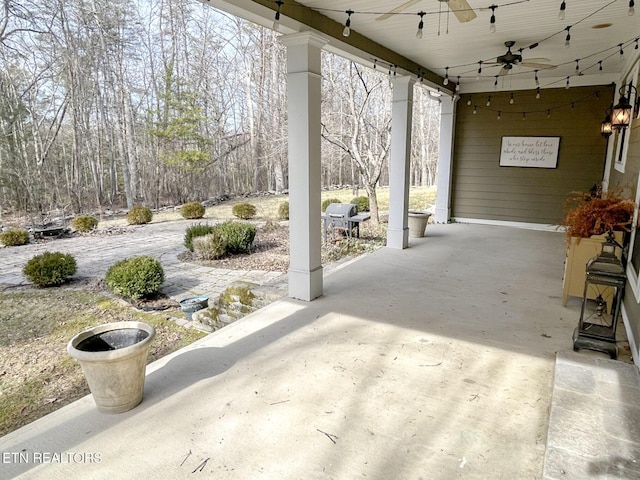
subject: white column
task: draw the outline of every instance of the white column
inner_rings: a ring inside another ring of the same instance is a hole
[[[288,140],[289,182],[290,260],[288,279],[290,297],[303,300],[310,301],[322,295],[323,291],[323,275],[321,263],[321,65],[321,49],[327,42],[326,37],[309,32],[303,32],[280,37],[280,41],[287,47]]]
[[[453,158],[453,148],[455,124],[455,114],[458,97],[449,98],[443,96],[441,100],[441,112],[440,131],[439,152],[437,182],[437,191],[435,217],[435,223],[448,223],[451,216],[451,201]]]
[[[387,234],[387,246],[396,249],[402,249],[408,246],[408,233],[407,216],[409,201],[410,159],[411,149],[411,135],[414,79],[408,76],[393,77],[392,116],[389,179],[389,222]]]

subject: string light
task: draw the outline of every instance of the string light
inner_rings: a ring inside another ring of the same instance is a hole
[[[535,70],[534,73],[535,82],[536,86],[539,86],[540,84],[538,76],[538,70]]]
[[[551,111],[552,110],[548,109],[547,114],[547,115],[548,120],[551,116]]]
[[[598,60],[599,67],[599,71],[603,71],[603,69],[602,60],[600,60],[599,62]]]
[[[279,22],[280,18],[280,12],[281,6],[285,3],[281,0],[276,0],[277,8],[273,25],[273,29],[277,31],[279,30],[280,24]]]
[[[629,2],[628,15],[630,16],[634,15],[635,11],[634,7],[635,5],[634,0],[630,0]]]
[[[457,93],[460,89],[461,88],[460,83],[460,76],[458,76],[457,79],[456,88],[455,86],[455,90]]]
[[[567,26],[565,30],[567,31],[567,34],[565,40],[565,47],[568,48],[570,47],[570,43],[571,37],[570,32],[571,26]]]
[[[514,94],[512,93],[511,93],[509,102],[510,104],[514,104],[515,102],[514,98]]]
[[[639,48],[639,40],[637,37],[635,40],[635,50],[638,50]]]
[[[575,70],[578,71],[579,71],[579,61],[581,60],[577,59],[575,60],[576,64]]]
[[[489,95],[487,99],[486,106],[489,107],[491,106],[491,96]]]
[[[374,59],[373,69],[376,69],[377,67],[377,59]]]
[[[498,75],[496,75],[495,78],[494,83],[494,87],[497,88],[498,84]]]
[[[472,104],[472,97],[470,96],[467,102],[467,106],[471,106]]]
[[[482,66],[483,62],[482,60],[478,62],[479,66],[479,68],[477,72],[476,79],[477,80],[479,80],[481,76],[482,70]]]
[[[523,112],[522,119],[523,121],[526,120],[526,112]]]
[[[489,29],[490,33],[495,33],[496,31],[496,23],[495,10],[497,7],[496,5],[492,5],[488,8],[490,8],[492,12],[490,19],[490,25]]]
[[[566,3],[564,0],[561,2],[560,9],[558,16],[559,20],[564,20],[565,18]]]
[[[624,56],[623,45],[621,42],[618,46],[619,46],[619,52],[621,57],[623,57]]]
[[[567,89],[567,91],[570,87],[570,78],[568,75],[566,78],[566,82],[565,89]]]
[[[536,97],[534,98],[539,99],[540,99],[541,95],[540,91],[540,87],[537,87],[536,92]]]
[[[355,12],[352,10],[347,10],[345,13],[348,15],[343,32],[343,37],[347,37],[350,35],[351,31],[350,27],[351,23],[351,15]]]
[[[448,73],[449,67],[446,67],[445,70],[445,75],[443,83],[445,86],[449,84],[449,80]]]
[[[423,18],[426,13],[427,12],[421,11],[417,14],[420,16],[420,20],[418,25],[418,29],[416,33],[416,37],[417,39],[421,39],[423,38],[423,34],[424,22]]]
[[[501,111],[498,111],[497,120],[501,120]]]
[[[473,113],[475,116],[477,113],[477,108],[478,107],[474,106],[472,114]]]

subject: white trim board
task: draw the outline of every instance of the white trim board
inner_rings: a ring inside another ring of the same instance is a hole
[[[636,366],[640,367],[640,353],[637,345],[636,340],[633,335],[633,332],[629,326],[629,320],[628,315],[625,308],[624,302],[623,301],[621,310],[622,312],[622,318],[632,355],[633,361]]]
[[[459,223],[480,224],[512,227],[533,230],[565,232],[565,227],[558,225],[536,223],[518,222],[483,219],[459,217],[452,217],[452,222]]]

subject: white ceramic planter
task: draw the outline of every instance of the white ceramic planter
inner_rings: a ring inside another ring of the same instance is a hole
[[[427,212],[412,210],[408,210],[408,220],[409,236],[415,238],[424,237],[424,233],[427,226],[428,220],[432,213]]]
[[[67,352],[80,363],[98,410],[103,413],[112,414],[121,413],[132,409],[142,401],[143,395],[148,349],[155,335],[155,329],[148,324],[132,321],[110,323],[91,328],[76,335],[67,345]]]

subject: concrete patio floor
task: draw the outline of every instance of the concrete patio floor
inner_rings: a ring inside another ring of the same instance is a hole
[[[579,300],[571,300],[566,308],[561,306],[564,234],[490,226],[453,224],[428,226],[426,238],[412,239],[407,250],[383,249],[342,266],[325,277],[325,296],[309,303],[283,299],[148,366],[144,402],[126,414],[109,416],[98,413],[90,395],[0,439],[0,478],[97,479],[215,478],[220,479],[529,479],[556,478],[553,473],[543,473],[557,352],[572,352],[571,334],[579,319]],[[637,478],[633,463],[617,470],[629,475],[610,478]],[[640,398],[640,384],[624,391]],[[615,362],[631,370],[632,384],[638,373],[632,365]],[[572,460],[567,463],[557,474],[571,473]]]

